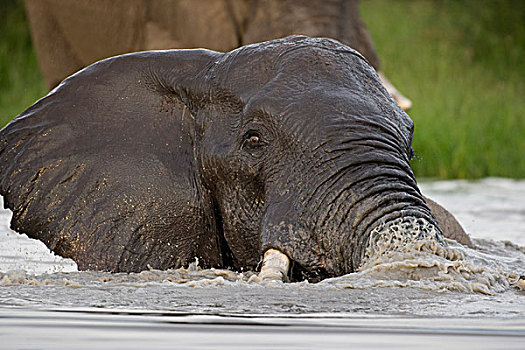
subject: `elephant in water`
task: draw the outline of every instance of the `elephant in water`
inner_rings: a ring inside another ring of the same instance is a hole
[[[434,217],[419,190],[410,167],[413,122],[390,97],[367,61],[356,51],[332,39],[296,36],[250,45],[225,53],[199,49],[138,52],[103,60],[64,80],[56,89],[23,112],[0,132],[0,192],[5,198],[5,205],[13,210],[12,227],[42,241],[57,254],[74,259],[82,270],[139,271],[149,267],[164,269],[185,266],[197,257],[201,266],[256,270],[265,252],[278,252],[292,263],[281,271],[295,281],[305,278],[315,281],[356,271],[364,261],[375,231],[375,241],[392,223],[421,232],[443,245],[447,244]]]
[[[25,0],[33,40],[38,56],[40,66],[49,87],[53,88],[67,76],[96,61],[115,55],[145,50],[204,47],[212,50],[229,51],[240,46],[296,34],[334,38],[362,53],[373,67],[379,71],[380,64],[369,33],[359,15],[358,0],[198,0],[77,0],[73,1],[51,0]],[[410,108],[411,102],[396,90],[380,72],[379,74],[384,84],[403,109]]]

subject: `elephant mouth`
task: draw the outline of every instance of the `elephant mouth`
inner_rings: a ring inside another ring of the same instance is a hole
[[[403,251],[407,244],[419,241],[433,241],[443,246],[446,245],[441,232],[437,225],[422,217],[409,216],[407,217],[401,217],[380,223],[373,228],[370,232],[358,270],[361,269],[374,262],[377,258],[395,251]],[[277,249],[271,248],[265,252],[261,270],[258,276],[264,280],[274,280],[294,282],[306,280],[313,282],[318,282],[324,279],[332,277],[336,277],[327,270],[325,263],[319,264],[315,266],[308,266],[290,258],[289,256]]]
[[[315,283],[327,278],[333,277],[333,275],[329,273],[326,267],[320,266],[313,268],[304,267],[296,261],[292,261],[290,269],[288,274],[291,282],[295,282],[307,280]]]

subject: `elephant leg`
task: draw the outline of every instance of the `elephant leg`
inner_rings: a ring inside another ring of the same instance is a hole
[[[427,197],[425,195],[424,198],[428,206],[431,210],[435,218],[445,237],[456,241],[459,243],[467,246],[473,248],[474,246],[470,238],[455,217],[447,210],[439,204]]]
[[[32,39],[38,58],[40,68],[45,79],[48,89],[54,88],[66,77],[83,67],[82,62],[75,55],[68,42],[60,30],[47,2],[26,0],[25,5],[27,15],[29,22]]]
[[[379,60],[375,51],[372,39],[366,27],[359,14],[357,0],[342,0],[334,1],[312,0],[303,1],[283,0],[261,0],[253,3],[245,15],[249,17],[244,20],[246,24],[243,28],[243,44],[253,43],[294,34],[300,34],[315,37],[328,37],[336,39],[362,53],[376,70],[379,69]]]
[[[30,24],[31,32],[41,68],[49,88],[53,88],[65,78],[90,64],[102,59],[116,55],[135,51],[143,49],[145,14],[144,2],[140,0],[81,0],[71,1],[49,0],[26,0],[25,4]]]
[[[236,13],[243,10],[247,5],[245,1],[207,0],[166,0],[162,1],[147,1],[148,11],[146,30],[146,49],[200,48],[205,48],[220,51],[229,51],[240,46],[236,23],[230,12],[230,8]]]

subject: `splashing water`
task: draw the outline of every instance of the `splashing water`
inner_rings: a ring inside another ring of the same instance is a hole
[[[351,274],[344,279],[348,282],[354,282],[349,284],[347,288],[362,288],[392,286],[414,287],[431,290],[448,290],[464,292],[477,292],[491,295],[508,289],[511,281],[517,281],[518,277],[511,267],[506,269],[495,259],[480,259],[476,251],[463,246],[453,241],[441,238],[439,232],[435,226],[425,220],[416,218],[401,218],[381,225],[372,231],[365,255],[365,261],[358,274]]]
[[[164,271],[153,270],[134,273],[78,272],[74,263],[51,254],[38,242],[8,230],[9,211],[1,211],[0,217],[0,307],[73,308],[83,307],[109,309],[157,310],[196,313],[258,313],[262,314],[299,313],[350,313],[354,315],[392,315],[448,317],[525,316],[525,292],[521,291],[519,277],[525,275],[525,248],[510,242],[473,238],[476,248],[472,249],[448,240],[443,242],[436,238],[435,228],[424,222],[395,222],[379,227],[371,237],[366,260],[358,272],[316,283],[284,283],[277,281],[260,281],[251,271],[239,272],[216,269],[202,269],[195,263],[186,268]],[[418,236],[418,241],[399,236],[400,231]],[[500,223],[494,230],[500,232],[504,226]],[[476,197],[477,209],[484,204]],[[525,182],[516,185],[525,191]],[[520,219],[525,224],[525,210]],[[441,191],[435,190],[437,194],[446,197]]]

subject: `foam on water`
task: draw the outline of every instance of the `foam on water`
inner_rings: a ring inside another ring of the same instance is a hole
[[[358,275],[348,275],[344,281],[349,282],[348,288],[363,288],[387,286],[407,286],[431,290],[449,290],[465,292],[478,292],[486,294],[493,294],[507,290],[510,286],[509,281],[517,279],[516,272],[492,259],[482,259],[476,258],[476,252],[453,241],[443,239],[438,229],[432,224],[423,219],[417,218],[401,218],[378,226],[371,233],[363,264]]]
[[[263,281],[250,271],[238,272],[222,269],[201,269],[196,262],[185,268],[173,269],[165,271],[155,270],[143,271],[139,273],[117,273],[86,271],[82,272],[64,272],[37,274],[32,274],[22,270],[12,270],[0,273],[0,285],[66,286],[71,287],[107,287],[124,286],[136,288],[159,285],[194,288],[233,285],[282,287],[286,285],[296,288],[329,287],[339,289],[359,289],[395,287],[408,287],[441,292],[445,291],[476,292],[491,295],[504,292],[513,286],[525,272],[525,248],[510,243],[481,240],[474,240],[478,248],[472,249],[448,240],[443,244],[433,236],[434,232],[430,231],[430,237],[420,237],[419,241],[404,242],[387,235],[381,235],[382,239],[375,239],[367,254],[367,260],[358,272],[335,278],[327,279],[317,284],[303,283],[284,284],[279,281]]]

